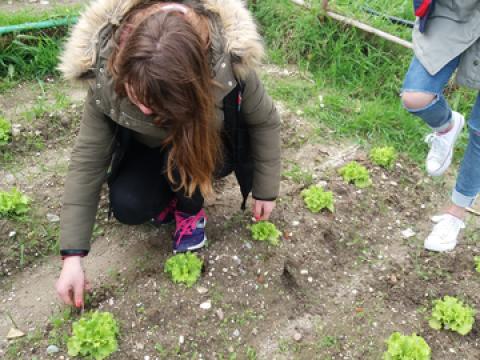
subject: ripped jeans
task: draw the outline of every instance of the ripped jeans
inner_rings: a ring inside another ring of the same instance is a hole
[[[404,80],[402,92],[422,92],[435,95],[433,102],[423,108],[417,109],[406,109],[412,114],[419,117],[435,131],[441,131],[448,128],[451,121],[452,111],[443,95],[443,90],[454,72],[458,66],[460,60],[460,56],[451,61],[435,75],[430,75],[417,58],[414,56]],[[471,112],[469,123],[469,127],[470,133],[468,146],[466,150],[452,195],[452,202],[458,206],[463,207],[468,207],[472,205],[477,195],[480,191],[480,92]]]

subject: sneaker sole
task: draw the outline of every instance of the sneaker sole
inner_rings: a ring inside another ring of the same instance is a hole
[[[428,169],[427,171],[430,176],[434,177],[438,177],[443,175],[449,167],[451,164],[453,156],[453,150],[460,134],[461,134],[465,124],[465,120],[463,116],[462,115],[460,119],[461,121],[461,127],[460,125],[456,134],[455,134],[453,143],[452,147],[449,152],[449,154],[445,162],[444,161],[444,165],[437,170],[433,172],[428,172]]]
[[[194,246],[188,247],[187,249],[183,250],[173,250],[174,255],[175,254],[179,253],[183,253],[187,252],[194,251],[198,250],[204,247],[207,241],[207,236],[205,235],[203,240],[201,242]]]
[[[437,246],[429,246],[428,244],[424,243],[424,248],[427,250],[435,252],[446,252],[454,250],[457,244],[455,242],[453,245]]]

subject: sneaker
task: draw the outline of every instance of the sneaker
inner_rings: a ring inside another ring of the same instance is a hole
[[[195,215],[186,214],[179,211],[175,211],[176,228],[173,240],[173,249],[174,253],[191,251],[200,249],[205,245],[207,238],[205,234],[205,229],[207,218],[204,210],[202,209]]]
[[[175,218],[174,214],[176,209],[177,199],[173,198],[165,208],[153,219],[152,218],[152,222],[155,226],[159,226],[173,223],[175,219]]]
[[[458,112],[452,111],[452,121],[453,127],[446,133],[441,134],[439,133],[431,133],[425,138],[425,142],[430,145],[430,150],[427,157],[426,164],[426,168],[429,175],[434,176],[440,176],[447,170],[450,165],[452,160],[454,144],[460,135],[465,123],[464,117],[460,114]]]
[[[442,252],[453,250],[457,244],[457,240],[460,230],[465,228],[464,222],[458,218],[450,214],[444,214],[442,215],[432,217],[432,221],[436,223],[434,226],[432,231],[425,241],[424,244],[425,249],[433,251]]]

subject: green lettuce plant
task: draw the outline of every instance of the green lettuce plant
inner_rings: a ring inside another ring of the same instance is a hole
[[[15,217],[25,215],[29,210],[30,199],[15,188],[14,188],[9,192],[0,191],[0,216],[7,217]]]
[[[0,116],[0,147],[3,146],[7,145],[10,140],[11,129],[11,125],[7,120]]]
[[[431,360],[431,350],[429,346],[423,338],[414,334],[407,336],[395,331],[387,341],[387,350],[383,356],[383,360]]]
[[[319,186],[313,185],[306,189],[305,189],[300,193],[303,198],[306,206],[312,213],[317,213],[324,209],[334,212],[334,202],[333,193],[329,191],[326,191]]]
[[[379,147],[373,148],[370,152],[370,158],[374,164],[378,165],[385,168],[389,169],[393,168],[395,162],[398,156],[395,149],[389,145],[385,147]]]
[[[251,234],[253,239],[259,241],[265,241],[270,244],[277,247],[280,243],[279,239],[282,234],[276,227],[274,224],[268,221],[260,221],[250,226]]]
[[[471,330],[475,321],[475,310],[467,305],[464,305],[462,301],[454,297],[446,296],[441,300],[434,300],[434,307],[432,311],[432,315],[429,321],[429,325],[434,329],[439,330],[443,328],[456,332],[462,335],[468,334]]]
[[[182,283],[189,287],[196,283],[201,275],[203,264],[203,260],[201,259],[195,254],[188,252],[186,253],[178,254],[169,258],[166,262],[164,267],[164,271],[169,274],[171,278],[174,283]]]
[[[340,169],[339,168],[339,173],[347,183],[354,183],[356,187],[361,188],[366,188],[372,184],[368,171],[365,167],[354,161],[352,161]]]
[[[85,315],[73,324],[72,336],[67,340],[68,356],[79,356],[92,358],[96,360],[101,360],[106,358],[116,351],[118,347],[117,338],[119,331],[117,323],[112,314],[108,312],[100,312],[96,311]]]

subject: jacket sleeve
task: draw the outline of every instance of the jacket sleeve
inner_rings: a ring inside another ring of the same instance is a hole
[[[275,200],[279,194],[281,163],[280,119],[279,114],[271,98],[266,92],[262,83],[255,71],[251,71],[245,80],[242,108],[242,113],[248,126],[250,138],[251,151],[254,163],[254,171],[252,195],[255,199],[264,200]]]
[[[62,255],[79,254],[86,255],[90,248],[90,241],[95,221],[101,188],[106,179],[107,170],[111,160],[114,142],[113,122],[94,105],[91,89],[87,96],[78,136],[72,152],[64,191],[60,227],[60,247]]]

